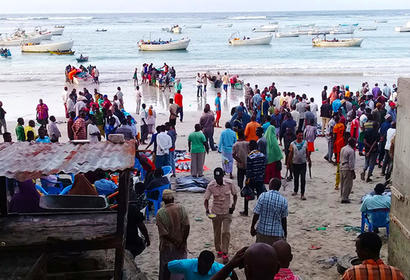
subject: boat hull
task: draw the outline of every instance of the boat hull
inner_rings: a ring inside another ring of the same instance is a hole
[[[254,45],[268,45],[270,44],[273,37],[273,35],[264,36],[264,37],[249,39],[245,40],[239,39],[231,39],[230,38],[229,43],[231,46],[235,46]]]
[[[409,27],[405,26],[401,27],[395,27],[395,31],[398,32],[410,32],[410,25]]]
[[[39,53],[59,52],[70,51],[74,43],[74,41],[65,41],[67,42],[62,42],[49,44],[37,45],[25,45],[21,47],[22,51],[22,52]]]
[[[0,40],[0,46],[19,46],[23,44],[31,43],[35,44],[36,43],[40,43],[42,40],[42,38],[38,37],[32,37],[28,38],[21,39],[7,40]]]
[[[292,33],[275,33],[275,37],[278,38],[284,38],[299,37],[299,34],[294,32]]]
[[[64,31],[64,28],[57,28],[51,31],[52,36],[62,36]]]
[[[170,43],[164,44],[144,44],[141,42],[138,43],[138,47],[140,51],[169,51],[182,50],[186,50],[189,45],[190,41],[190,39],[185,39],[183,40],[175,41]]]
[[[334,48],[341,47],[360,47],[363,40],[364,39],[347,39],[349,40],[331,41],[317,40],[313,41],[313,47],[336,47]]]

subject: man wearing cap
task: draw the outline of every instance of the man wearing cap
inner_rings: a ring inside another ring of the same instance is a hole
[[[171,279],[170,273],[167,268],[168,262],[179,259],[187,259],[187,240],[190,229],[189,219],[185,208],[180,204],[174,204],[174,192],[170,190],[165,190],[163,193],[162,198],[165,204],[158,212],[156,218],[156,224],[158,228],[160,242],[159,247],[160,257],[159,280],[167,280]],[[173,275],[172,279],[183,280],[183,275]]]
[[[219,167],[214,170],[214,179],[209,183],[205,193],[205,197],[204,204],[207,216],[210,214],[209,205],[209,201],[212,195],[213,197],[212,214],[216,215],[212,220],[214,235],[214,242],[217,253],[217,257],[222,258],[224,263],[228,263],[228,251],[230,239],[230,227],[232,220],[232,214],[235,209],[237,198],[237,190],[231,180],[224,178],[224,171]],[[233,198],[233,202],[231,205],[231,194]]]

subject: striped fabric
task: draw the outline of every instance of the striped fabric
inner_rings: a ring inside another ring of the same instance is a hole
[[[381,259],[376,261],[372,259],[369,259],[362,262],[362,264],[354,266],[346,271],[343,276],[341,280],[403,280],[405,279],[403,275],[400,270],[392,266],[385,265]]]

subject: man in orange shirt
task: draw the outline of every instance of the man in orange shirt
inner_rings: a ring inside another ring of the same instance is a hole
[[[384,264],[380,257],[380,251],[382,246],[382,242],[380,238],[376,233],[370,232],[366,232],[361,234],[357,237],[356,244],[356,251],[358,256],[361,261],[362,259],[362,264],[354,266],[346,271],[343,276],[341,280],[373,280],[390,279],[403,280],[405,279],[403,275],[400,270],[392,266]]]
[[[261,126],[260,125],[257,121],[256,123],[256,116],[254,115],[252,115],[251,120],[246,126],[244,133],[245,133],[246,141],[248,141],[248,142],[252,140],[256,141],[259,139],[256,133],[257,128]]]
[[[181,90],[177,90],[177,91],[174,96],[175,105],[176,103],[179,106],[178,111],[180,118],[180,122],[184,121],[183,120],[183,97],[181,93]]]

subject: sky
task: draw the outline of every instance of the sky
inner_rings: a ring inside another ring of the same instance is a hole
[[[219,0],[157,0],[153,1],[137,0],[85,0],[69,0],[65,1],[47,0],[14,0],[10,1],[2,0],[8,3],[5,5],[1,5],[0,14],[7,13],[92,13],[137,12],[221,12],[240,11],[244,12],[263,11],[305,11],[328,10],[367,10],[390,9],[410,9],[410,0],[287,0],[283,1],[273,0],[227,0],[223,1]]]

